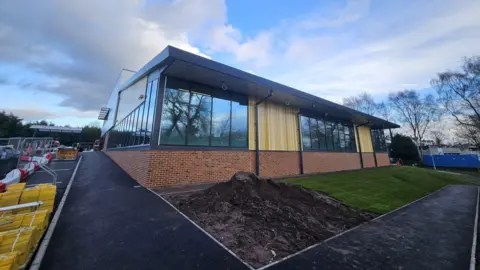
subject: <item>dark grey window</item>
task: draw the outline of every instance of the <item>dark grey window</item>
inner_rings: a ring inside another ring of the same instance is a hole
[[[385,139],[384,130],[380,129],[376,130],[371,130],[371,134],[373,141],[374,150],[377,152],[387,152],[387,148]]]
[[[310,120],[309,119],[309,118],[302,116],[301,119],[302,140],[303,144],[303,149],[306,150],[310,150],[311,148],[310,125],[309,127]]]
[[[353,126],[341,122],[329,121],[320,118],[316,118],[301,116],[302,142],[304,151],[305,150],[334,151],[343,152],[355,152],[356,150],[355,141],[353,135]]]
[[[217,98],[213,98],[212,121],[211,146],[222,146],[227,147],[229,146],[230,130],[230,110],[231,106],[230,105],[231,101]]]
[[[161,126],[161,138],[160,140],[162,144],[178,145],[182,145],[186,144],[186,132],[189,98],[189,92],[185,90],[180,90],[168,88],[165,90]]]
[[[168,78],[167,81],[167,87],[165,91],[161,122],[160,141],[160,145],[182,145],[205,146],[247,147],[248,123],[248,109],[246,97],[238,97],[230,93],[221,90]]]
[[[248,123],[248,107],[239,103],[235,101],[231,101],[231,112],[232,110],[231,119],[231,147],[247,147]]]
[[[211,130],[210,128],[211,122],[211,105],[212,100],[211,96],[193,92],[190,94],[188,118],[187,123],[187,145],[209,145],[210,134]]]

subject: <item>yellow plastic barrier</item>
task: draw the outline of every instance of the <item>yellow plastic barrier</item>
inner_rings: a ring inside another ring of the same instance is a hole
[[[0,270],[15,270],[20,268],[19,257],[17,252],[8,252],[10,253],[0,254]]]
[[[35,247],[34,237],[33,239],[34,228],[28,227],[4,232],[0,232],[0,254],[10,253],[16,251],[18,255],[18,264],[21,265],[25,264],[29,258]]]
[[[31,227],[35,228],[33,233],[34,243],[37,244],[44,232],[48,225],[48,218],[49,214],[47,210],[43,210],[41,211],[37,211],[32,213],[20,214],[8,216],[0,217],[0,232],[3,232],[22,228],[23,227]]]
[[[77,158],[78,152],[77,150],[73,149],[58,149],[56,155],[57,153],[57,159],[62,160],[74,160]]]
[[[23,191],[26,185],[26,183],[15,183],[17,184],[12,184],[8,186],[7,191],[10,192],[19,191]]]
[[[25,188],[22,193],[18,204],[22,204],[32,202],[42,201],[43,204],[37,210],[47,210],[49,213],[53,211],[54,202],[56,193],[56,185],[48,184],[41,184],[34,187],[29,188]],[[30,209],[18,210],[17,213],[25,213],[30,212]]]
[[[20,197],[22,193],[21,191],[7,191],[3,193],[0,193],[0,207],[4,207],[13,205],[17,205],[19,201]]]

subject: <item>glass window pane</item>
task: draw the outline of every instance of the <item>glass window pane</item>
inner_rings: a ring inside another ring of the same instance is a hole
[[[136,129],[137,112],[136,110],[132,112],[132,122],[131,135],[130,146],[135,145],[136,135],[135,129]]]
[[[229,146],[230,126],[230,101],[228,100],[213,98],[212,124],[212,128],[211,143],[212,146],[222,146],[227,147]]]
[[[118,132],[119,142],[122,143],[123,143],[123,121],[117,123],[118,128]]]
[[[351,150],[350,131],[349,126],[344,126],[345,145],[345,150],[346,152],[350,152]]]
[[[309,118],[305,117],[306,116],[301,116],[301,121],[302,137],[303,149],[306,150],[310,150],[311,148],[310,128],[309,123]]]
[[[124,130],[123,134],[124,133],[122,141],[122,146],[125,146],[127,141],[128,141],[129,136],[128,132],[128,128],[129,118],[128,116],[123,120],[124,124]]]
[[[129,137],[128,134],[128,118],[127,118],[122,121],[123,128],[122,133],[122,137],[121,142],[122,146],[126,146],[125,145]]]
[[[236,101],[232,101],[232,108],[231,131],[231,147],[247,147],[248,123],[248,105],[242,105]]]
[[[165,93],[161,124],[160,144],[185,145],[188,110],[189,98],[189,91],[166,88]]]
[[[141,110],[143,106],[141,104],[137,109],[136,117],[135,130],[135,140],[134,145],[139,145],[141,130],[140,132],[141,124],[141,116],[142,110]]]
[[[137,139],[136,144],[139,145],[143,144],[144,136],[144,132],[142,124],[143,124],[143,120],[145,103],[142,103],[139,108],[138,110],[139,110],[137,125]]]
[[[151,93],[152,82],[150,82],[147,86],[146,92],[145,94],[146,96],[145,101],[144,116],[142,121],[143,139],[143,143],[146,144],[147,142],[147,124],[149,112],[149,104]]]
[[[341,123],[338,124],[339,136],[339,142],[340,150],[342,151],[346,151],[345,133],[343,124]]]
[[[384,130],[372,130],[371,132],[374,144],[374,147],[375,151],[382,152],[386,152],[387,150],[385,138],[384,134]]]
[[[338,151],[339,149],[340,151],[339,136],[338,123],[332,123],[332,132],[333,140],[334,150]]]
[[[330,150],[334,150],[333,138],[332,133],[332,123],[327,121],[325,122],[326,128],[326,134],[327,142],[326,140],[327,145],[327,149]]]
[[[123,146],[125,146],[125,147],[130,145],[130,141],[132,137],[131,134],[131,127],[132,119],[132,115],[131,113],[128,117],[127,124],[127,137],[126,141],[125,141]]]
[[[157,97],[158,83],[158,79],[155,79],[152,83],[150,94],[150,96],[148,100],[148,105],[149,109],[146,126],[148,127],[146,129],[145,144],[149,144],[150,142],[151,134],[153,127],[155,112],[156,101]]]
[[[126,138],[124,142],[124,145],[122,146],[129,146],[129,143],[131,139],[131,118],[132,118],[130,114],[127,118],[126,127]]]
[[[191,93],[190,102],[189,115],[187,125],[187,141],[188,145],[199,145],[208,146],[209,144],[210,129],[211,109],[211,96],[193,92]]]
[[[320,149],[325,150],[327,149],[326,143],[325,132],[325,124],[323,120],[321,119],[320,118],[317,122],[318,124],[317,137],[318,135],[319,147]]]
[[[318,150],[319,148],[318,127],[317,120],[313,118],[309,118],[310,127],[311,133],[310,132],[311,140],[311,149],[314,150]]]
[[[349,128],[349,132],[351,137],[350,142],[350,149],[352,152],[356,152],[357,151],[356,146],[355,137],[355,133],[354,133],[355,131],[353,127],[354,126],[350,126]]]

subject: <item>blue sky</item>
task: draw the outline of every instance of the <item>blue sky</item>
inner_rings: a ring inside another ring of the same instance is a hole
[[[384,99],[390,92],[408,88],[430,93],[429,82],[438,72],[459,67],[462,56],[480,55],[480,1],[468,0],[395,1],[367,0],[228,1],[218,0],[139,0],[75,1],[45,0],[41,1],[1,1],[0,9],[0,110],[11,111],[27,120],[46,119],[60,125],[84,125],[95,121],[100,107],[105,105],[121,68],[137,70],[166,46],[171,45],[253,73],[339,103],[345,97],[364,92],[371,93],[377,100]],[[18,10],[24,11],[20,16]]]

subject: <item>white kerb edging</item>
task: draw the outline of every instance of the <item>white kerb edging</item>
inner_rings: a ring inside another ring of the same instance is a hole
[[[470,268],[470,270],[475,270],[476,268],[476,252],[477,240],[478,220],[479,202],[480,190],[478,187],[477,189],[477,195],[476,210],[474,222],[473,237],[471,253]]]
[[[39,269],[46,252],[48,246],[51,238],[58,222],[58,220],[62,211],[73,182],[77,172],[79,166],[81,162],[83,157],[81,155],[80,158],[71,177],[69,182],[56,211],[45,236],[40,244],[39,249],[29,269],[32,270],[37,270]]]

